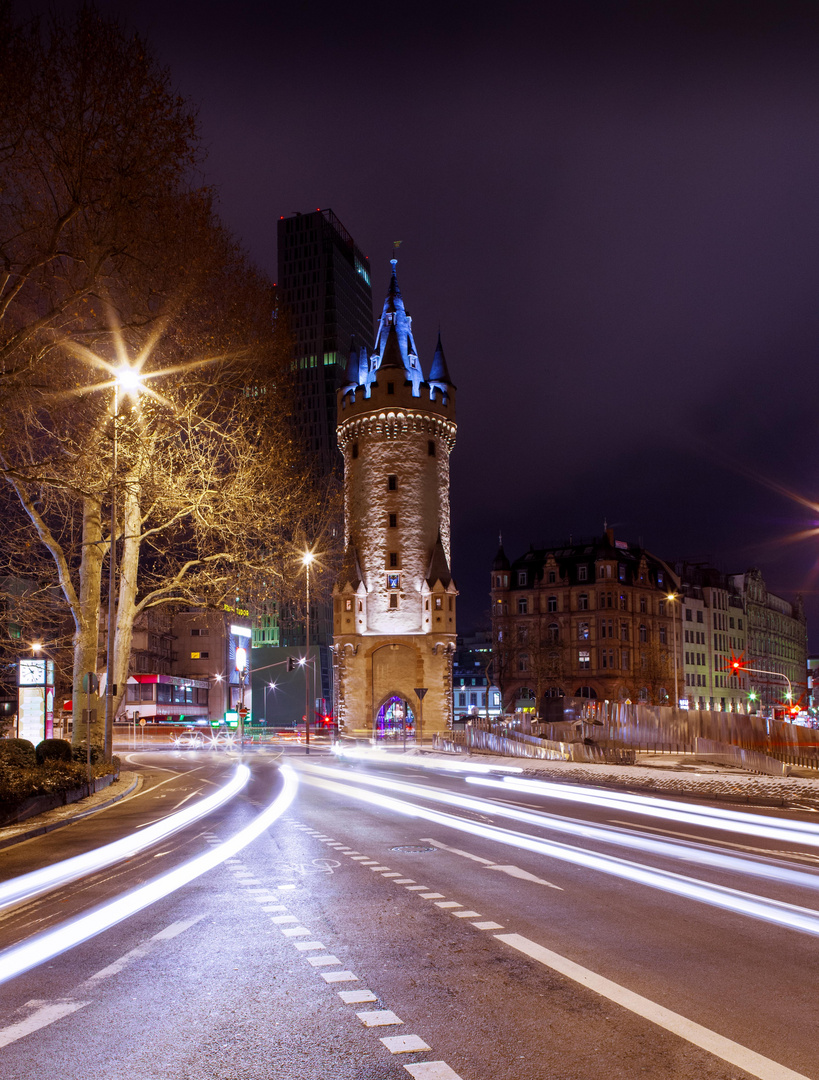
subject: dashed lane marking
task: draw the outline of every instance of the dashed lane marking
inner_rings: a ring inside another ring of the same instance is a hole
[[[432,1048],[416,1035],[384,1037],[380,1040],[392,1054],[405,1053],[421,1051],[427,1051]]]
[[[286,905],[277,904],[279,905],[271,905],[262,908],[263,913],[280,912],[285,912],[288,910]]]
[[[436,902],[434,906],[444,909],[459,908],[463,907],[463,905],[457,902],[451,901],[440,901]]]
[[[378,1000],[377,996],[367,989],[350,991],[339,991],[338,994],[344,1003],[349,1004],[360,1004],[373,1002]]]
[[[421,892],[421,898],[426,899],[443,899],[444,895],[437,892]]]
[[[761,1080],[809,1080],[805,1075],[796,1072],[680,1015],[518,934],[494,935],[500,941],[603,997],[642,1017]]]
[[[409,884],[414,884],[414,879],[401,878],[395,881],[395,884],[402,884],[400,885]]]
[[[366,1027],[375,1027],[397,1025],[401,1025],[404,1023],[394,1012],[387,1010],[376,1010],[374,1011],[365,1011],[356,1013],[356,1015]]]
[[[390,872],[388,873],[383,873],[382,876],[388,879],[392,878],[396,878],[400,877],[400,874],[396,872]]]
[[[341,961],[335,956],[331,954],[326,955],[321,955],[307,958],[307,962],[313,967],[341,965]]]
[[[48,1004],[37,1010],[25,1019],[0,1030],[0,1047],[8,1045],[81,1009],[91,1003],[84,1001],[62,1001]]]
[[[411,1065],[405,1065],[404,1067],[415,1080],[461,1080],[460,1076],[451,1069],[451,1067],[442,1061],[434,1061],[432,1062],[424,1062]]]
[[[282,934],[289,937],[306,936],[311,936],[311,931],[301,926],[295,927],[282,927]]]
[[[421,885],[408,885],[407,888],[408,891],[428,891],[428,887]]]
[[[317,941],[310,941],[308,942],[294,942],[295,948],[301,951],[316,950],[325,949],[325,946],[321,943]]]
[[[320,972],[321,976],[327,983],[358,981],[358,977],[350,971],[344,970],[345,971],[327,972]]]
[[[370,867],[371,872],[377,872],[388,871],[391,869],[387,866],[383,866],[375,865]]]
[[[492,921],[482,921],[480,922],[473,922],[472,925],[476,928],[482,930],[488,930],[503,929],[502,925]]]
[[[455,917],[460,918],[481,918],[480,914],[474,911],[468,910],[463,910],[461,911],[453,911],[452,913]]]
[[[271,917],[270,921],[274,924],[278,925],[281,924],[285,924],[300,923],[300,920],[295,916],[291,914],[286,915],[280,915]]]
[[[363,861],[373,861],[368,859],[368,857],[364,855],[355,855],[351,857],[354,861],[362,862]]]

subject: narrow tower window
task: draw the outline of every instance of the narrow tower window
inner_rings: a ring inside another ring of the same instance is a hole
[[[436,456],[436,445],[434,440],[428,440],[428,456],[432,457]]]
[[[393,474],[388,475],[388,490],[393,491],[397,490],[397,476]]]
[[[398,595],[395,593],[391,593],[389,599],[389,605],[390,609],[398,609]]]
[[[352,458],[357,460],[359,453],[359,447],[356,441],[352,446]]]
[[[390,568],[398,568],[398,552],[389,552],[389,564]]]
[[[390,513],[388,518],[389,522],[389,528],[397,528],[397,513]]]
[[[395,393],[395,384],[392,382],[387,382],[387,393],[391,395]]]

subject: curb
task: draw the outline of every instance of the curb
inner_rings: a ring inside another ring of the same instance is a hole
[[[68,816],[58,821],[38,826],[12,836],[0,839],[0,850],[13,846],[33,838],[72,824],[105,808],[129,795],[140,784],[142,777],[137,775],[131,785],[124,791],[82,812]]]

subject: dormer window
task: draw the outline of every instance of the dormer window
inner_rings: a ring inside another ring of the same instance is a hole
[[[553,569],[548,572],[548,583],[552,584],[556,582],[556,573]]]
[[[523,586],[527,585],[527,571],[519,571],[517,576],[517,580],[518,586]]]
[[[584,581],[588,580],[588,567],[584,564],[580,564],[577,568],[578,581]]]

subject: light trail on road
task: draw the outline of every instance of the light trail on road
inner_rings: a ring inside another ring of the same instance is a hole
[[[211,795],[184,810],[172,814],[136,833],[95,849],[12,879],[0,885],[0,910],[104,868],[140,852],[211,813],[229,801],[245,787],[250,777],[250,772],[246,765],[240,765],[230,781]]]
[[[319,767],[302,765],[306,782],[405,816],[415,817],[491,840],[613,876],[779,926],[819,937],[819,912],[769,899],[614,857],[609,856],[472,821],[341,782],[313,774],[332,772]],[[383,781],[382,785],[403,789],[408,786],[394,781]],[[419,789],[422,798],[434,798],[426,789]],[[458,804],[461,797],[451,796],[452,805]],[[365,778],[362,782],[369,783],[372,778]],[[485,802],[480,810],[487,811]]]
[[[503,804],[396,780],[366,775],[355,777],[361,783],[456,807],[484,815],[490,812],[495,816],[504,817],[540,828],[571,835],[575,837],[622,847],[673,860],[686,862],[722,871],[728,871],[811,890],[819,890],[819,875],[807,871],[790,869],[762,861],[759,857],[745,857],[726,853],[723,849],[704,847],[692,840],[662,840],[606,825],[593,825],[576,819],[560,817],[543,811],[527,811]],[[501,782],[467,778],[467,782],[488,785],[508,793],[508,786]],[[332,770],[314,766],[310,767],[330,777],[338,775]]]
[[[0,984],[7,981],[99,934],[146,907],[166,897],[233,856],[262,834],[292,803],[298,788],[298,778],[290,765],[280,768],[284,779],[283,789],[272,803],[249,824],[228,840],[137,888],[28,941],[0,952]]]

